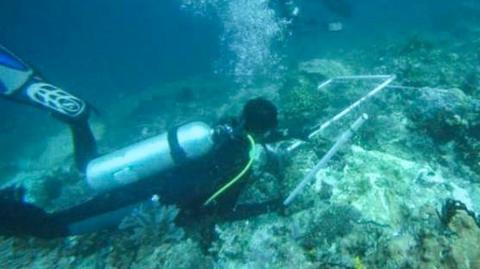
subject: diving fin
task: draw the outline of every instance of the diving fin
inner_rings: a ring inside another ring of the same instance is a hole
[[[55,219],[52,215],[47,213],[42,209],[31,204],[29,204],[23,201],[23,196],[25,192],[23,188],[20,189],[11,187],[0,191],[0,212],[2,217],[0,219],[0,235],[7,236],[33,236],[41,238],[48,239],[67,235],[67,230],[65,226],[55,220]]]
[[[10,95],[12,94],[24,86],[27,81],[34,75],[34,71],[18,57],[0,45],[0,94],[6,95]]]

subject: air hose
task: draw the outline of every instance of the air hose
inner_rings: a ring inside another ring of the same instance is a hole
[[[222,187],[213,194],[203,205],[203,206],[207,206],[210,204],[221,195],[230,188],[244,176],[252,166],[255,156],[255,142],[252,136],[248,134],[247,133],[247,137],[250,145],[249,155],[249,159],[247,163],[243,169],[233,178],[230,180]]]

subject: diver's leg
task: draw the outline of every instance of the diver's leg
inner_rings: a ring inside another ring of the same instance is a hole
[[[142,206],[150,206],[158,201],[149,198],[156,192],[155,187],[152,187],[150,182],[144,182],[137,184],[123,186],[111,192],[98,194],[85,202],[69,208],[52,213],[49,213],[34,205],[24,201],[24,196],[25,192],[23,188],[16,189],[10,188],[0,190],[0,236],[23,236],[27,235],[47,239],[94,232],[107,228],[117,227],[125,217],[131,214],[135,208]]]
[[[87,120],[85,120],[74,124],[70,124],[70,127],[72,134],[75,156],[75,162],[80,171],[85,171],[89,161],[97,156],[97,151],[96,142]]]
[[[9,96],[9,98],[15,101],[24,103],[38,107],[51,113],[57,119],[68,124],[72,133],[76,164],[79,169],[84,172],[89,161],[97,156],[97,151],[95,139],[89,125],[88,120],[90,112],[90,108],[84,101],[53,85],[41,81],[33,80],[20,90]]]
[[[2,215],[0,219],[0,236],[33,236],[48,239],[67,235],[67,226],[56,220],[54,216],[35,206],[27,203],[23,201],[24,189],[19,189],[10,188],[6,189],[0,190],[0,211]]]
[[[72,132],[76,163],[79,169],[84,171],[89,160],[97,155],[95,140],[88,124],[88,119],[90,111],[89,107],[84,101],[53,85],[44,82],[42,78],[36,74],[32,68],[30,67],[18,57],[0,45],[0,97],[35,106],[50,112],[57,118],[69,125]]]

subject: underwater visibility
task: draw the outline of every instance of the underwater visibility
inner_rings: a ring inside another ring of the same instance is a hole
[[[365,0],[147,0],[61,1],[1,0],[0,6],[0,268],[6,268],[291,269],[441,268],[480,269],[480,1],[476,0]]]

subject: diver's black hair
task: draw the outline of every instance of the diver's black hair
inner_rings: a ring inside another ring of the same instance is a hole
[[[276,106],[270,101],[264,98],[260,97],[248,101],[243,108],[242,117],[243,122],[245,131],[256,134],[260,134],[274,129],[278,126],[278,121],[277,116],[278,114]]]

